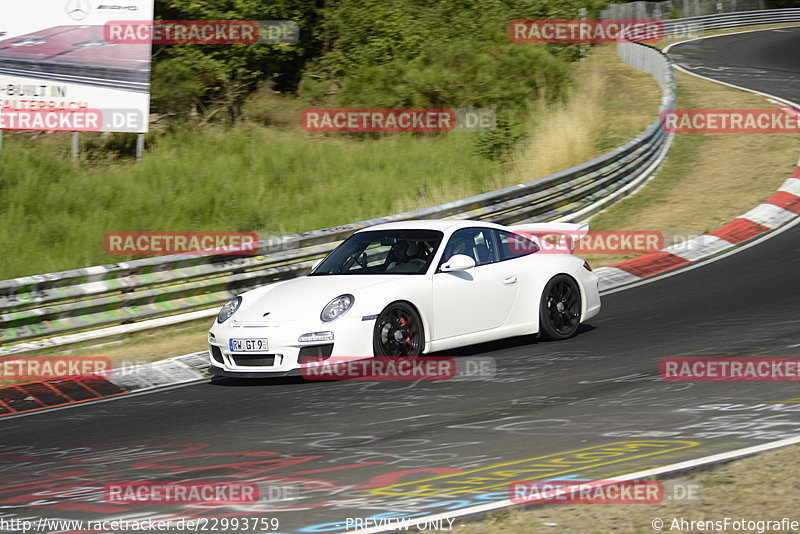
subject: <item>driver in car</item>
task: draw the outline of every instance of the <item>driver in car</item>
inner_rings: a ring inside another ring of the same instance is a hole
[[[418,273],[422,271],[426,264],[425,260],[418,257],[418,246],[412,246],[408,241],[402,240],[397,242],[393,250],[395,260],[386,267],[386,272],[407,273]]]

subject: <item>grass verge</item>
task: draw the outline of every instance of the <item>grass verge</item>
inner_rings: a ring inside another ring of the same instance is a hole
[[[586,61],[575,65],[573,88],[567,92],[567,100],[548,104],[544,97],[531,106],[525,121],[526,136],[509,156],[504,159],[501,170],[483,181],[480,188],[457,182],[440,184],[434,183],[422,188],[418,196],[402,198],[394,205],[395,213],[436,205],[481,192],[494,190],[543,177],[587,161],[623,144],[644,131],[656,115],[660,101],[660,90],[651,77],[627,66],[616,59],[615,45],[600,45],[593,47]],[[624,95],[636,94],[632,100]]]
[[[724,134],[678,133],[666,159],[655,176],[633,195],[616,203],[590,220],[592,230],[655,230],[684,237],[703,234],[716,228],[747,211],[773,194],[792,172],[798,157],[798,134]],[[678,96],[677,107],[683,109],[775,109],[774,105],[761,97],[677,71]],[[587,255],[592,267],[611,265],[634,256]],[[665,247],[673,243],[666,239]]]
[[[654,534],[653,521],[656,517],[664,522],[662,532],[709,532],[710,528],[672,528],[674,519],[690,521],[720,521],[727,517],[733,519],[780,521],[784,517],[796,520],[792,515],[797,493],[797,470],[794,466],[800,446],[792,446],[678,476],[679,480],[701,484],[702,498],[699,504],[581,504],[540,506],[526,511],[509,509],[473,523],[456,521],[454,532],[461,534],[521,534],[547,532],[554,534],[568,533],[599,534],[618,532],[629,534]],[[797,532],[797,530],[771,530],[775,532]],[[754,530],[739,530],[743,532],[754,532]]]
[[[372,140],[315,135],[292,129],[270,128],[244,123],[231,128],[209,127],[201,131],[184,130],[159,136],[141,164],[120,163],[77,166],[47,152],[51,140],[39,143],[12,137],[0,153],[0,193],[6,207],[0,214],[0,248],[16,251],[0,258],[0,277],[5,278],[130,260],[129,256],[106,256],[102,237],[110,231],[253,231],[282,234],[327,227],[392,213],[398,196],[417,196],[424,187],[452,183],[479,189],[484,178],[498,171],[496,164],[473,153],[470,135],[459,133],[435,136],[398,135]]]

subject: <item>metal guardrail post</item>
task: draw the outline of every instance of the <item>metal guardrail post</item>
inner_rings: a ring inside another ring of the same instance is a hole
[[[142,160],[145,143],[145,135],[142,133],[137,134],[136,152],[135,161],[139,164]]]
[[[73,132],[71,138],[71,153],[72,161],[75,163],[79,160],[79,132]]]

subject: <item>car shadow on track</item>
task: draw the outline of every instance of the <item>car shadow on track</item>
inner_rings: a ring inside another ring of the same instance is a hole
[[[466,357],[528,346],[533,346],[541,344],[559,344],[568,342],[569,340],[556,341],[540,340],[538,334],[525,335],[462,347],[455,349],[433,353],[423,356],[450,357]],[[214,377],[209,381],[209,385],[228,387],[256,387],[305,384],[318,384],[322,382],[338,382],[338,380],[323,381],[317,380],[309,380],[297,375],[262,378]],[[575,337],[590,332],[597,328],[589,324],[581,324],[578,328]]]
[[[229,387],[243,387],[247,386],[254,387],[285,385],[308,384],[319,383],[319,381],[314,381],[306,380],[300,376],[284,376],[282,377],[256,378],[220,377],[214,377],[209,381],[209,385]]]
[[[513,337],[448,350],[430,354],[430,356],[471,356],[489,353],[528,346],[533,346],[541,344],[562,344],[570,340],[553,341],[540,339],[537,333],[529,335]],[[587,324],[581,324],[576,332],[575,337],[595,330],[597,327]]]

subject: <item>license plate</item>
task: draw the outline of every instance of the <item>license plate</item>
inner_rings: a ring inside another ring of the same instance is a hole
[[[229,345],[231,352],[262,352],[268,350],[268,340],[265,338],[257,338],[255,339],[229,339]]]

